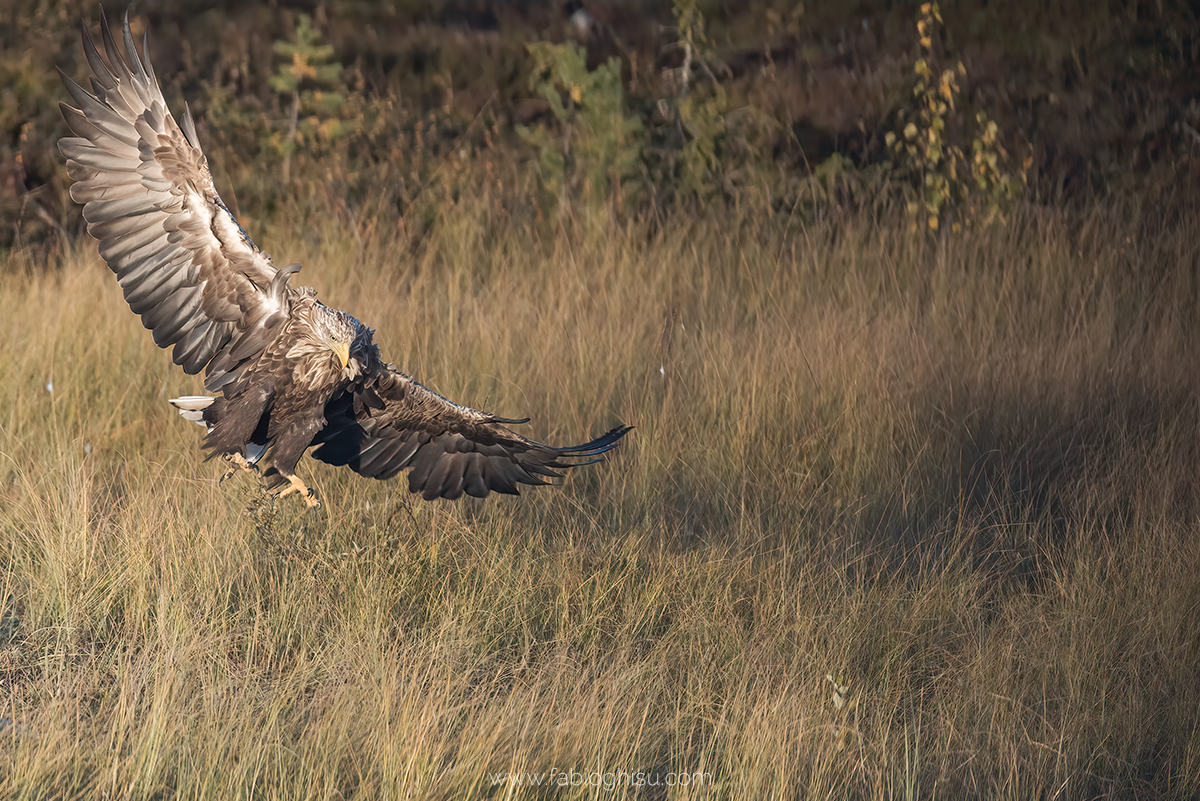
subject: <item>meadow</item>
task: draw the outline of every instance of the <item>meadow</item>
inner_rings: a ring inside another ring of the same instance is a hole
[[[618,29],[578,47],[549,4],[496,4],[495,30],[471,30],[454,3],[322,4],[311,20],[284,3],[209,10],[160,8],[144,20],[168,102],[191,99],[218,187],[248,232],[279,264],[304,263],[294,280],[372,326],[386,358],[452,400],[530,422],[520,432],[550,444],[577,444],[622,422],[636,426],[606,461],[515,497],[428,503],[409,496],[404,478],[379,483],[306,459],[298,470],[324,501],[314,512],[294,498],[273,502],[248,475],[228,480],[166,399],[201,392],[131,315],[66,193],[55,65],[82,77],[75,22],[96,16],[91,0],[47,0],[1,28],[0,187],[0,528],[0,799],[764,799],[1186,799],[1200,797],[1200,206],[1196,189],[1193,11],[1178,5],[956,4],[948,9],[862,2],[854,10],[780,2],[664,1]]]
[[[222,464],[202,461],[199,430],[179,418],[165,399],[200,389],[154,347],[88,242],[63,248],[48,266],[12,257],[4,272],[0,394],[2,572],[0,794],[7,798],[991,798],[1194,797],[1200,790],[1200,556],[1195,479],[1199,430],[1196,212],[1165,199],[1163,208],[1096,203],[1065,211],[1023,206],[1006,222],[966,236],[914,236],[905,220],[853,215],[808,221],[689,219],[655,230],[605,219],[549,233],[486,234],[477,203],[450,209],[418,251],[391,228],[302,213],[257,225],[264,248],[306,264],[300,281],[374,326],[386,356],[450,397],[506,415],[531,415],[530,435],[572,442],[621,421],[638,426],[609,460],[517,498],[428,503],[409,499],[403,481],[378,484],[306,459],[301,468],[325,499],[320,511],[266,499],[247,476],[217,487]]]

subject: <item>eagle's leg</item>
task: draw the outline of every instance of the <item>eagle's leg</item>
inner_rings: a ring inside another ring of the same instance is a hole
[[[317,499],[315,491],[305,485],[301,479],[293,474],[286,476],[289,483],[288,487],[275,494],[276,499],[281,498],[293,492],[299,493],[303,498],[309,508],[320,507],[320,501]]]
[[[222,476],[219,481],[219,486],[223,483],[240,469],[246,472],[258,472],[257,465],[246,460],[242,453],[238,452],[234,452],[225,455],[224,458],[231,463],[230,467]]]

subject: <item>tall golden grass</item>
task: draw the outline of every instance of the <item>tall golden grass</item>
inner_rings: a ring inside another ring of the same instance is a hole
[[[165,399],[201,389],[154,347],[88,243],[44,263],[16,253],[0,281],[0,567],[1,794],[8,798],[917,798],[1195,797],[1200,791],[1200,545],[1196,472],[1200,413],[1200,244],[1194,212],[1100,203],[1068,211],[1026,208],[1002,226],[935,241],[909,235],[905,221],[852,216],[815,223],[678,218],[657,230],[602,221],[570,230],[496,232],[475,204],[448,211],[418,248],[381,217],[350,224],[317,213],[248,225],[268,251],[306,264],[299,281],[373,326],[388,358],[453,399],[510,416],[532,415],[529,434],[553,442],[579,441],[621,420],[638,426],[609,461],[517,499],[431,504],[409,501],[403,481],[376,483],[306,460],[300,470],[324,496],[319,512],[265,500],[248,478],[217,487],[221,466],[202,461],[199,430],[179,419]]]

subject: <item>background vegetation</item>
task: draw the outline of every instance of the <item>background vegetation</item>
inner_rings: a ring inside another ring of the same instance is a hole
[[[1192,798],[1200,794],[1200,495],[1194,481],[1200,441],[1200,248],[1196,220],[1196,18],[1176,3],[796,6],[790,3],[601,4],[585,38],[553,4],[351,4],[134,8],[170,102],[191,100],[220,189],[263,248],[305,265],[304,282],[372,325],[388,357],[450,397],[506,415],[532,415],[531,435],[570,442],[622,420],[638,426],[608,462],[517,500],[411,503],[402,483],[376,483],[306,461],[326,504],[318,513],[264,500],[250,480],[224,486],[165,399],[201,389],[151,344],[84,235],[53,143],[61,133],[55,65],[82,76],[75,21],[97,16],[90,3],[24,3],[0,36],[3,255],[0,270],[0,480],[0,793],[11,798],[676,798],[707,797]],[[642,773],[655,786],[532,785],[549,769],[586,776]]]

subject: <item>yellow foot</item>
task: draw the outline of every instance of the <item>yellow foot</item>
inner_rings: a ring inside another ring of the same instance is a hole
[[[287,476],[290,486],[275,494],[274,498],[278,499],[294,492],[299,493],[303,498],[309,508],[315,508],[320,506],[320,502],[317,499],[315,491],[309,488],[295,475]]]
[[[223,457],[232,465],[222,476],[219,481],[220,486],[240,469],[246,472],[258,472],[257,465],[248,462],[240,452],[235,453],[227,454]]]

